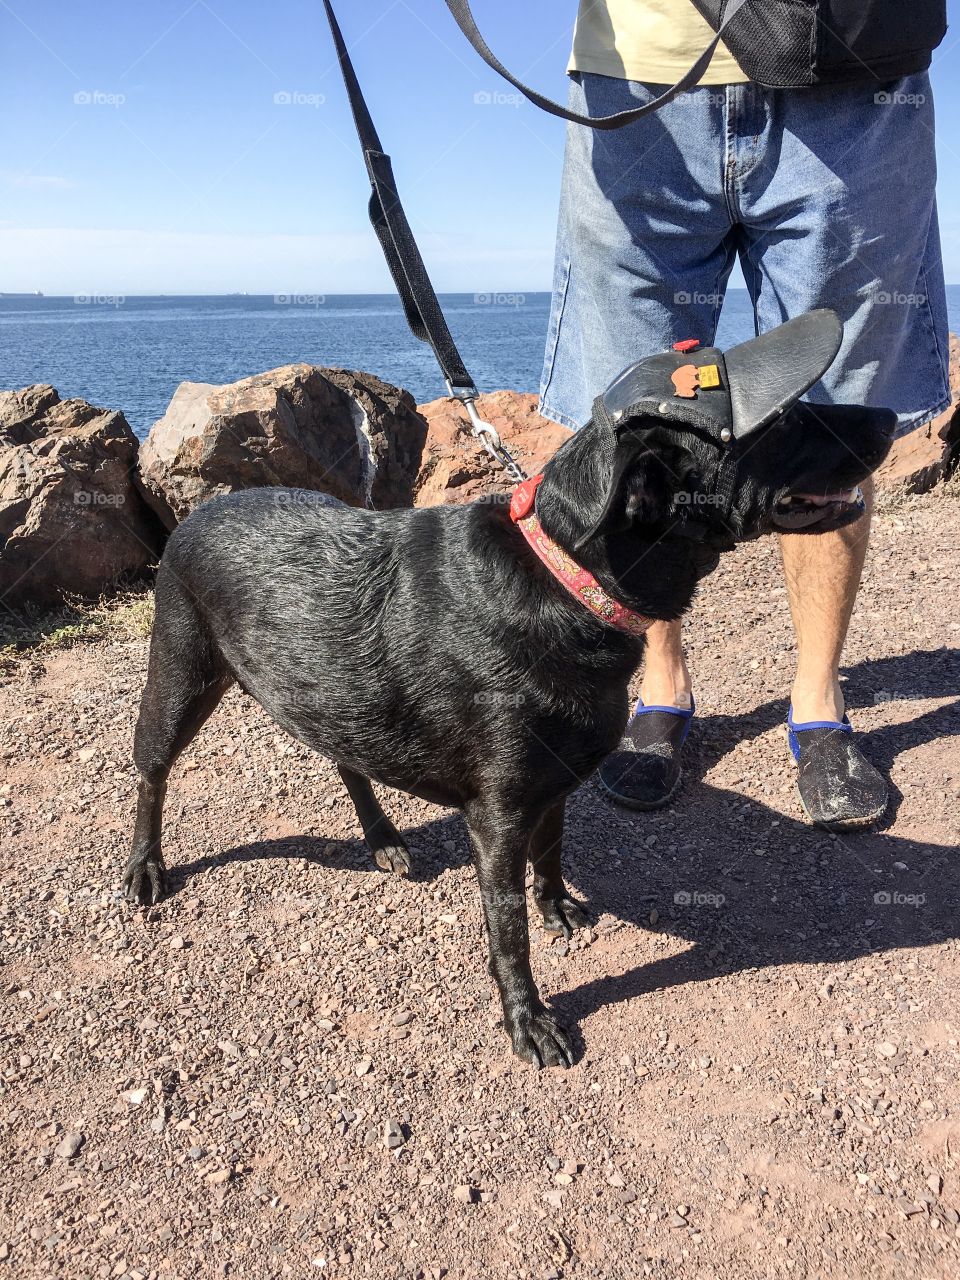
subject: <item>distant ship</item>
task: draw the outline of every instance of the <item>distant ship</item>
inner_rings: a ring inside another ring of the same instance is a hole
[[[43,293],[39,290],[32,292],[4,292],[0,291],[0,299],[20,299],[38,297],[44,297]]]

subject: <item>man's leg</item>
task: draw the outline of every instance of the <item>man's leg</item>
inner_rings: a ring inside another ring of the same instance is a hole
[[[871,480],[862,485],[866,509],[860,520],[844,529],[821,535],[782,535],[781,550],[798,649],[797,669],[792,693],[790,745],[798,766],[798,789],[805,812],[817,824],[834,830],[866,826],[881,816],[888,804],[888,783],[860,751],[846,717],[844,701],[839,682],[839,665],[858,589],[868,543],[873,494]]]
[[[898,411],[901,434],[929,420],[948,403],[946,309],[936,216],[932,105],[927,75],[915,75],[877,90],[873,84],[834,86],[794,92],[736,85],[731,92],[732,126],[737,140],[732,198],[744,227],[743,267],[761,332],[816,307],[833,307],[845,324],[839,357],[806,398],[814,402],[885,405]],[[837,673],[862,569],[869,531],[869,509],[858,523],[834,534],[782,537],[781,547],[798,647],[790,746],[798,766],[798,788],[805,811],[815,823],[834,830],[866,825],[886,807],[887,783],[860,750],[845,714]],[[887,175],[898,173],[897,198],[891,201]]]
[[[724,140],[723,90],[704,88],[686,93],[653,115],[618,130],[598,132],[576,125],[568,125],[558,224],[552,305],[540,392],[540,413],[577,431],[590,419],[594,400],[623,369],[644,356],[668,349],[674,341],[696,337],[704,346],[713,342],[726,283],[738,247],[720,179]],[[652,100],[658,89],[603,75],[584,74],[571,80],[569,99],[573,110],[599,116]]]
[[[791,695],[795,722],[842,721],[845,712],[844,699],[839,683],[839,665],[862,573],[869,535],[873,498],[872,479],[862,485],[867,510],[858,522],[838,531],[818,535],[782,534],[780,544],[798,650],[796,674]]]
[[[568,128],[558,233],[553,303],[541,390],[541,413],[575,429],[589,419],[594,398],[628,365],[681,339],[697,338],[704,346],[712,343],[737,239],[721,181],[724,146],[724,94],[714,86],[685,93],[658,113],[623,129],[600,134],[575,125]],[[613,799],[642,808],[658,808],[675,793],[680,781],[679,751],[689,726],[689,714],[644,710],[632,718],[621,749],[605,761],[599,779]],[[678,624],[656,624],[648,631],[642,702],[660,708],[690,708],[691,693]],[[657,90],[610,77],[585,75],[571,84],[571,107],[601,116],[653,98]]]
[[[646,705],[675,706],[679,708],[690,708],[692,696],[692,681],[686,661],[682,640],[682,621],[678,620],[674,622],[654,622],[646,633],[643,675],[640,692],[641,701]]]

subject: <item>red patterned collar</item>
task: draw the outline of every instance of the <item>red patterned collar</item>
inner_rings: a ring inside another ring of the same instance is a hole
[[[590,573],[575,561],[545,533],[535,512],[536,492],[543,478],[541,474],[524,481],[514,490],[510,506],[510,515],[535,553],[556,579],[583,604],[602,620],[634,636],[642,636],[654,620],[633,611],[610,596]]]

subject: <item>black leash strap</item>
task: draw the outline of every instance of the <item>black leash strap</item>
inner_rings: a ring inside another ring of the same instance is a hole
[[[484,62],[535,105],[547,112],[570,122],[601,130],[620,128],[658,110],[680,94],[694,87],[705,73],[724,31],[748,0],[730,0],[716,34],[699,57],[679,81],[651,102],[625,111],[602,117],[590,117],[573,112],[529,87],[508,71],[490,49],[478,28],[467,0],[444,0],[465,37]]]
[[[364,98],[338,23],[329,0],[323,1],[372,188],[369,215],[400,297],[409,327],[417,338],[430,344],[452,394],[466,400],[478,394],[449,330],[397,192],[390,156],[384,152]]]
[[[417,338],[430,344],[451,394],[463,402],[470,417],[472,432],[484,448],[516,480],[525,479],[524,473],[503,445],[495,429],[480,418],[476,405],[478,392],[451,335],[399,197],[389,155],[385,153],[371,117],[330,0],[323,1],[371,185],[369,215],[397,289],[409,327]],[[683,78],[652,102],[614,115],[595,118],[574,113],[524,85],[503,66],[489,48],[478,29],[467,0],[446,0],[447,6],[467,40],[486,63],[536,105],[555,116],[596,129],[619,128],[659,109],[679,94],[694,86],[705,73],[722,32],[747,0],[730,0],[717,34]]]

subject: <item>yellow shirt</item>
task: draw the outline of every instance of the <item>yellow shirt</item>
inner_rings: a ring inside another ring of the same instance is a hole
[[[690,0],[581,0],[569,69],[656,84],[673,84],[688,70],[715,34]],[[700,84],[724,84],[749,80],[721,41]]]

